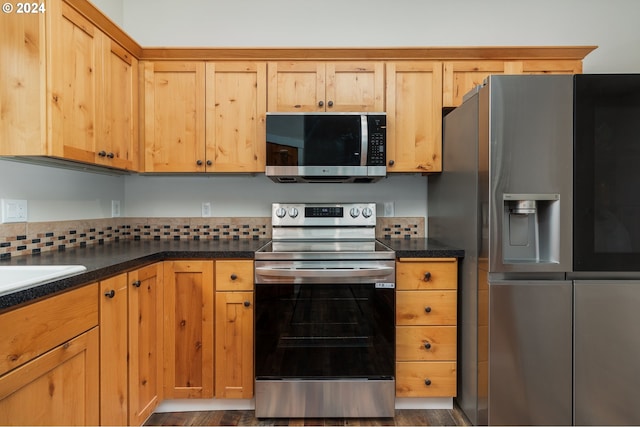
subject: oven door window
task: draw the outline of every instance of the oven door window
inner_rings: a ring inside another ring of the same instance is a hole
[[[620,75],[615,78],[605,75],[575,75],[575,111],[574,126],[575,130],[574,228],[574,271],[637,271],[640,267],[640,194],[637,190],[640,185],[640,75]]]
[[[272,166],[359,166],[361,162],[361,150],[362,132],[361,115],[338,114],[334,115],[273,115],[267,117],[267,165]]]
[[[256,351],[256,378],[261,379],[290,378],[393,378],[395,368],[394,289],[376,289],[373,284],[358,284],[256,285]]]

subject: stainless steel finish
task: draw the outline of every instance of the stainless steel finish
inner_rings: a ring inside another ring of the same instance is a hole
[[[279,417],[296,418],[308,417],[323,418],[370,417],[393,417],[395,412],[395,382],[391,380],[318,380],[312,381],[280,380],[276,381],[258,380],[255,385],[256,401],[260,401],[260,405],[256,405],[255,417],[260,418],[275,418]]]
[[[640,353],[640,335],[634,330],[640,323],[640,280],[575,280],[574,343],[574,424],[579,425],[640,425],[640,407],[638,403],[638,386],[640,382],[640,373],[638,357]]]
[[[522,281],[490,281],[489,356],[489,425],[572,425],[572,281]]]
[[[361,141],[361,166],[367,166],[368,144],[368,134],[367,115],[361,115],[361,136],[362,134]]]
[[[395,289],[395,252],[375,240],[376,212],[376,203],[305,204],[287,203],[273,203],[272,208],[272,234],[273,240],[255,253],[255,286],[285,284],[373,284],[376,288]],[[269,379],[256,379],[256,417],[393,417],[395,410],[395,379],[377,376],[373,379],[353,378],[299,379],[295,378]],[[311,210],[325,208],[334,210],[341,209],[342,215],[338,217],[307,216],[307,207]],[[292,210],[298,211],[298,215],[291,215]]]
[[[349,183],[360,182],[364,180],[368,182],[376,182],[385,177],[386,177],[386,166],[345,166],[341,167],[333,166],[266,166],[265,170],[265,174],[273,180],[283,183]]]
[[[395,284],[395,261],[263,261],[256,261],[255,270],[256,283],[276,283],[280,284],[303,283],[326,283],[327,279],[333,279],[340,278],[339,283],[349,284],[354,283],[366,283],[381,282]]]
[[[324,204],[318,203],[272,203],[272,225],[274,228],[287,227],[336,227],[342,228],[349,227],[375,227],[376,223],[375,213],[376,209],[376,203],[344,203],[336,204],[328,203]],[[273,215],[281,209],[287,212],[294,207],[298,212],[304,213],[306,207],[312,208],[315,207],[342,207],[345,215],[341,218],[325,217],[307,217],[303,214],[293,218],[289,215]],[[366,208],[372,209],[373,214],[368,219],[360,215],[354,218],[349,215],[349,210],[356,208],[361,211]],[[363,238],[370,238],[368,235]]]
[[[521,293],[539,294],[564,305],[553,308],[555,313],[572,313],[571,301],[563,297],[566,286],[551,286],[551,279],[563,279],[572,266],[572,76],[491,76],[483,87],[475,89],[460,106],[446,116],[444,122],[443,174],[429,177],[429,236],[463,248],[466,256],[460,262],[460,304],[457,402],[473,424],[500,424],[507,413],[513,424],[526,424],[535,408],[541,413],[534,418],[537,424],[561,424],[567,422],[566,411],[561,414],[558,408],[568,408],[568,418],[571,423],[571,390],[547,409],[543,409],[546,397],[534,394],[542,391],[535,381],[540,365],[502,365],[497,358],[509,357],[513,360],[525,360],[532,343],[543,341],[542,330],[554,337],[555,327],[566,331],[567,324],[551,327],[544,319],[545,311],[535,313],[537,317],[523,317],[517,312],[528,308],[502,297],[494,281],[501,279],[513,284],[513,295],[520,294],[518,286],[536,279],[550,280],[549,284]],[[519,224],[516,217],[510,223],[508,207],[516,200],[535,200],[536,212],[516,215],[535,216]],[[556,387],[566,391],[566,377],[549,375],[551,367],[546,366],[540,376],[549,379],[544,393],[549,394]],[[527,399],[509,402],[497,398],[510,392],[495,384],[501,373],[515,379],[503,383],[514,397],[528,392]],[[504,259],[504,238],[512,238],[508,247],[530,245],[531,252],[513,254],[511,259]],[[566,348],[549,346],[540,351],[546,361],[563,359]],[[505,224],[525,227],[514,236],[504,236]],[[496,317],[517,319],[519,323],[497,323]],[[495,335],[517,327],[520,335]],[[536,240],[532,243],[523,240],[527,233],[532,233]],[[509,354],[493,353],[498,344]],[[492,342],[499,336],[503,341]]]

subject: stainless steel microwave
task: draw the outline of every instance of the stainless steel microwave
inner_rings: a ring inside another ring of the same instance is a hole
[[[377,181],[386,176],[386,113],[381,112],[371,113],[362,112],[350,113],[266,113],[266,175],[276,182],[287,183],[310,182],[330,183],[359,182],[367,183]]]

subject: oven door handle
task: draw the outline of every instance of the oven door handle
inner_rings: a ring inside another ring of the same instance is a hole
[[[255,271],[257,275],[261,276],[278,277],[362,277],[371,277],[386,276],[393,272],[394,267],[380,266],[381,267],[361,268],[316,268],[310,269],[304,268],[300,269],[296,268],[284,268],[262,267],[256,267]]]

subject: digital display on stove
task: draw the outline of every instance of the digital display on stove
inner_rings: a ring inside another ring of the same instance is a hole
[[[343,207],[319,207],[305,207],[305,217],[310,218],[318,217],[333,218],[343,218]]]

